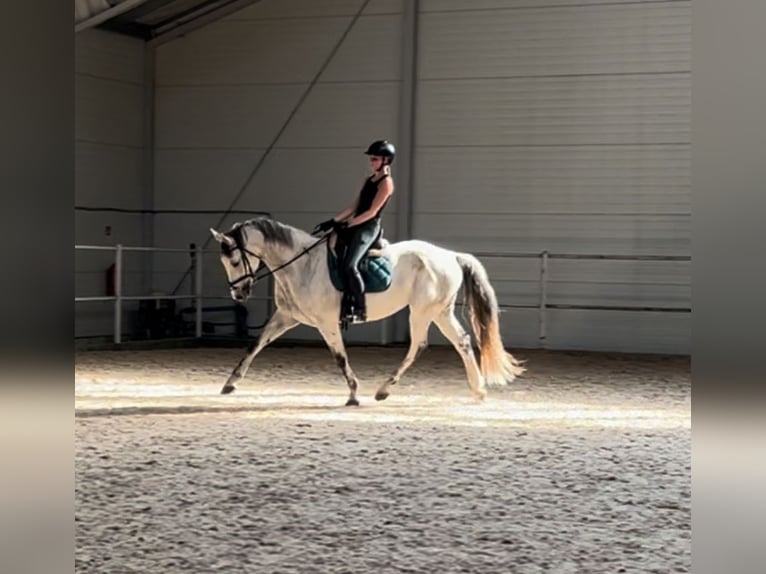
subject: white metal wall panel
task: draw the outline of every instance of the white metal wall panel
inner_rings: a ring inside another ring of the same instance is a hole
[[[351,16],[270,20],[227,20],[202,29],[190,35],[165,45],[158,51],[157,64],[158,73],[164,85],[248,85],[303,83],[317,73],[324,60],[350,22]],[[361,18],[352,29],[323,75],[322,81],[368,81],[397,80],[399,70],[400,14]],[[370,58],[360,58],[360,53],[371,52],[370,46],[385,46],[369,54]]]
[[[285,121],[306,87],[292,83],[291,85],[225,87],[219,88],[159,88],[157,94],[157,135],[156,144],[158,149],[185,149],[266,148]],[[327,148],[366,149],[372,134],[391,131],[397,117],[398,87],[396,82],[366,82],[352,85],[336,83],[317,85],[305,101],[283,134],[278,147]],[[344,108],[347,112],[341,117],[337,112]]]
[[[306,229],[350,204],[368,170],[363,152],[370,141],[380,138],[398,139],[401,51],[402,1],[372,0],[360,17],[239,200],[234,199],[362,4],[360,0],[322,2],[264,0],[197,31],[158,47],[156,55],[155,208],[160,209],[262,210],[286,223]],[[184,247],[190,242],[204,243],[209,237],[208,227],[217,223],[219,215],[185,216],[159,216],[155,217],[155,245]],[[186,262],[164,255],[155,259],[155,286],[162,291],[173,289]],[[205,283],[217,293],[226,291],[221,265],[215,259],[205,272]],[[355,330],[351,340],[380,341],[381,326]],[[386,231],[394,235],[395,204],[387,206]],[[220,227],[249,216],[231,214]],[[253,314],[261,311],[256,302],[250,307]],[[293,336],[304,337],[299,329]],[[304,336],[317,338],[313,331]]]
[[[157,52],[157,72],[161,85],[204,86],[304,83],[318,71],[320,65],[348,24],[350,17],[326,17],[319,19],[291,19],[275,21],[225,21],[216,23],[162,46]]]
[[[184,87],[178,86],[170,87],[158,86],[156,94],[156,131],[155,146],[158,151],[173,149],[219,149],[266,148],[300,96],[301,86],[297,84],[288,85]],[[156,189],[158,199],[162,197],[164,190]]]
[[[91,29],[75,35],[75,51],[76,73],[78,77],[88,76],[100,79],[110,79],[136,85],[142,84],[144,80],[143,51],[143,42],[124,36]]]
[[[88,30],[75,35],[75,205],[95,207],[104,206],[131,209],[141,208],[144,172],[143,153],[143,134],[144,118],[143,101],[144,47],[141,41],[97,30]],[[142,242],[140,215],[113,213],[75,212],[75,242],[79,244],[115,244],[138,245]],[[75,256],[75,293],[80,296],[105,294],[105,271],[115,258],[111,253],[78,252]],[[77,303],[75,328],[77,336],[111,334],[113,305],[95,303]],[[140,284],[140,261],[129,256],[125,262],[125,289],[135,294]],[[112,232],[106,236],[107,225]],[[126,305],[129,319],[130,305]]]
[[[415,213],[415,225],[420,238],[433,240],[447,247],[471,251],[489,251],[501,253],[540,253],[545,250],[558,253],[589,255],[683,255],[677,249],[690,243],[690,218],[681,216],[635,215],[624,218],[595,215],[518,215],[511,213],[490,213],[479,215],[451,215],[421,213]]]
[[[689,2],[633,3],[627,4],[585,5],[562,7],[547,6],[534,9],[504,9],[425,13],[422,20],[421,79],[539,76],[590,74],[667,73],[687,71],[690,55],[689,30]]]
[[[567,145],[651,144],[688,143],[690,136],[690,75],[683,73],[631,76],[623,75],[447,80],[420,81],[417,114],[418,144],[422,146],[450,145],[454,146]]]
[[[141,207],[143,156],[143,149],[130,146],[123,146],[91,142],[78,142],[76,146],[75,157],[76,203],[89,206],[108,205],[112,207],[132,209]],[[86,240],[87,236],[79,239]]]
[[[688,307],[691,288],[689,281],[691,266],[689,261],[655,261],[561,260],[551,259],[548,268],[548,302],[552,304],[592,306],[596,305],[679,308]]]
[[[579,214],[679,214],[688,216],[691,208],[690,179],[690,150],[687,144],[650,144],[645,145],[593,146],[563,146],[459,147],[425,147],[419,150],[418,159],[420,174],[414,210],[431,213],[476,214],[506,212],[518,214]],[[475,194],[481,192],[481,201],[476,201]]]
[[[414,235],[457,249],[484,253],[562,253],[592,255],[688,255],[690,251],[690,1],[633,2],[556,0],[544,3],[527,0],[423,0],[420,11],[413,213]],[[548,273],[548,302],[555,305],[623,306],[684,308],[690,306],[690,274],[688,262],[606,261],[550,259]],[[689,313],[550,309],[546,345],[555,348],[664,352],[689,352]],[[484,257],[502,305],[533,304],[539,300],[539,260]],[[538,322],[523,320],[510,329],[503,318],[503,331],[510,345],[522,345],[537,336]]]
[[[550,310],[548,314],[548,326],[547,345],[551,348],[579,350],[606,350],[618,352],[631,352],[673,354],[686,354],[690,352],[688,339],[691,326],[690,315],[686,313],[667,313],[622,311],[568,310]]]
[[[250,206],[239,208],[298,213],[304,211],[313,216],[326,210],[329,205],[342,205],[350,202],[357,187],[361,185],[366,174],[365,165],[355,165],[358,156],[344,149],[316,149],[307,154],[304,149],[280,149],[273,152],[254,180]],[[262,150],[174,150],[158,152],[157,185],[167,190],[155,206],[159,209],[169,209],[189,203],[188,196],[194,196],[193,204],[199,209],[219,209],[222,203],[230,202],[262,155]],[[339,166],[336,172],[330,172],[325,169],[327,165]],[[296,170],[296,164],[301,164],[304,168]]]
[[[85,76],[78,76],[75,86],[76,107],[75,126],[78,141],[127,147],[135,149],[143,147],[143,94],[141,85]]]

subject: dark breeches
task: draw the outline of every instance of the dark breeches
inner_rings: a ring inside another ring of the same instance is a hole
[[[364,292],[364,283],[359,268],[359,264],[377,237],[380,230],[380,224],[378,220],[373,220],[347,230],[346,243],[342,267],[347,289],[354,297],[357,301],[361,301],[362,296]]]

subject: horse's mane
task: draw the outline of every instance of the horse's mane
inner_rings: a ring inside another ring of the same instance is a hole
[[[265,216],[260,216],[235,225],[229,233],[236,239],[240,239],[234,235],[235,233],[239,235],[244,245],[243,228],[251,227],[257,230],[263,235],[266,242],[282,245],[291,248],[294,246],[294,229],[277,221]]]

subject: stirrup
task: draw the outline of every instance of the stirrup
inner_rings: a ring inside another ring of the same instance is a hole
[[[342,311],[339,319],[339,323],[344,323],[354,324],[366,322],[367,318],[366,316],[366,312],[363,311],[359,312],[352,307],[350,310],[344,310],[345,312]]]
[[[363,311],[359,313],[353,312],[352,314],[348,315],[348,319],[351,324],[358,324],[365,323],[367,319],[366,317],[366,313]]]
[[[366,310],[363,309],[359,311],[352,305],[342,310],[339,319],[339,324],[343,325],[363,323],[367,321]]]

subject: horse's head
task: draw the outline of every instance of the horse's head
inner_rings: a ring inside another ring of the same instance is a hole
[[[226,273],[232,299],[239,302],[245,302],[251,295],[255,274],[261,262],[260,258],[246,247],[240,229],[227,233],[221,233],[211,228],[210,230],[213,236],[221,245],[221,253],[220,258]]]

